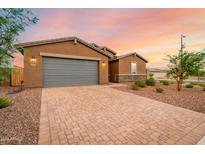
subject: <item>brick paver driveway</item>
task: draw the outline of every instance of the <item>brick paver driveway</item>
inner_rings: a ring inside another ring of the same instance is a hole
[[[108,86],[84,86],[82,87],[50,88],[46,88],[42,90],[42,96],[41,113],[39,139],[39,144],[196,144],[205,134],[205,115],[200,113],[163,103],[129,93],[124,92],[113,89]]]

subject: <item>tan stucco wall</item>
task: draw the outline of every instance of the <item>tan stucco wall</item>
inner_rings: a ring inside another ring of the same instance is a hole
[[[136,62],[137,64],[137,74],[146,74],[146,65],[145,61],[144,61],[140,58],[136,56],[132,55],[129,56],[124,58],[119,59],[119,74],[131,74],[131,64],[132,62]]]
[[[26,47],[24,53],[24,83],[25,87],[42,87],[43,85],[43,72],[42,67],[43,69],[42,62],[42,56],[40,56],[40,52],[46,53],[65,54],[79,56],[91,57],[98,58],[102,58],[99,62],[99,84],[103,84],[108,83],[108,57],[107,57],[88,47],[80,43],[74,44],[74,42],[72,41],[66,41],[68,42],[55,43],[30,47]],[[37,63],[36,66],[32,66],[29,62],[31,57],[35,57],[37,59]],[[102,62],[104,62],[107,64],[104,66],[102,66]]]

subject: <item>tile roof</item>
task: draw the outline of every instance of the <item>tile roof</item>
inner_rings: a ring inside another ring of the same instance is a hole
[[[134,55],[138,57],[147,63],[148,61],[144,58],[135,52],[133,52],[129,53],[120,55],[116,55],[115,57],[110,59],[110,61],[112,61],[124,58],[129,56]]]
[[[62,38],[52,39],[37,41],[23,43],[17,44],[20,46],[25,47],[23,48],[34,46],[46,44],[56,43],[68,41],[72,41],[76,40],[76,41],[81,43],[97,51],[102,54],[106,55],[107,57],[112,58],[114,57],[114,54],[113,53],[106,50],[102,50],[102,49],[89,43],[88,43],[85,41],[77,37],[66,37]]]

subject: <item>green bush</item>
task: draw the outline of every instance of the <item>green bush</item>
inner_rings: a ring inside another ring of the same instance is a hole
[[[144,81],[143,81],[138,80],[133,83],[139,87],[144,88],[146,87],[146,85]]]
[[[11,102],[8,98],[4,97],[0,97],[0,109],[3,108],[8,107],[9,106]]]
[[[160,80],[160,84],[161,83],[164,85],[169,85],[170,84],[169,81],[165,80]]]
[[[146,81],[146,85],[151,86],[155,86],[156,82],[153,76],[155,75],[151,73],[150,72],[149,77]]]
[[[205,87],[205,83],[198,83],[199,86],[204,87]]]
[[[187,88],[193,88],[195,86],[193,84],[189,83],[184,86]]]
[[[155,86],[156,82],[154,78],[150,78],[146,80],[146,84],[149,86]]]
[[[149,78],[153,78],[154,76],[153,72],[152,74],[151,72],[149,75]]]
[[[156,87],[156,92],[161,93],[165,90],[160,87]]]
[[[177,82],[173,81],[169,81],[169,84],[175,84]]]
[[[194,85],[198,85],[198,82],[190,82],[190,84]]]
[[[135,84],[133,84],[132,87],[133,90],[139,90],[139,86]]]

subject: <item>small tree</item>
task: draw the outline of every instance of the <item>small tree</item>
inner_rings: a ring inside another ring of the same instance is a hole
[[[176,55],[168,55],[168,59],[167,59],[169,62],[168,66],[169,70],[167,72],[167,76],[172,78],[176,80],[177,86],[177,90],[180,91],[182,86],[183,80],[188,78],[189,76],[202,69],[203,65],[205,61],[205,50],[204,50],[200,52],[193,52],[181,51]]]
[[[198,77],[198,83],[200,81],[200,77],[205,77],[205,72],[202,68],[201,70],[196,70],[198,71],[192,72],[194,73],[190,75],[197,77]],[[205,67],[205,66],[204,65],[204,67]]]
[[[0,9],[0,83],[4,82],[8,82],[11,71],[10,65],[12,57],[12,54],[17,51],[18,51],[23,54],[23,50],[24,49],[19,46],[14,45],[17,41],[17,36],[19,36],[20,32],[21,32],[25,31],[25,27],[37,23],[38,20],[32,13],[29,9],[16,9],[13,8],[9,9]]]

